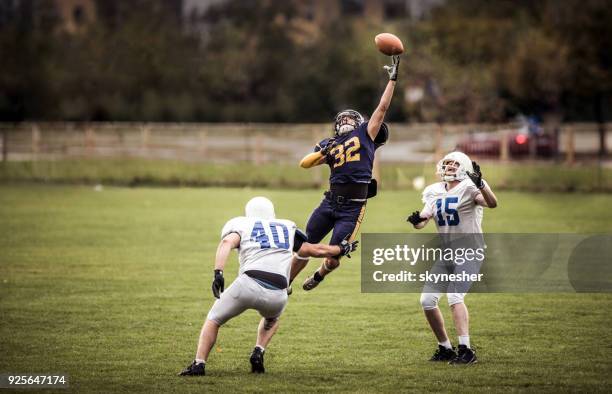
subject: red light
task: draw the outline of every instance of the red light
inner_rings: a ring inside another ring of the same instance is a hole
[[[520,134],[515,137],[515,142],[520,145],[525,144],[527,141],[527,136],[523,134]]]

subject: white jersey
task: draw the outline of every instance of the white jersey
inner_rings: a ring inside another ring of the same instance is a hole
[[[236,217],[227,222],[221,231],[221,239],[232,232],[239,235],[241,239],[239,247],[239,275],[249,270],[259,270],[282,275],[289,279],[290,270],[293,254],[294,238],[296,230],[296,224],[292,221],[280,219],[266,220],[249,217]]]
[[[433,220],[437,227],[439,233],[448,234],[457,234],[482,233],[482,227],[483,207],[476,204],[475,199],[480,192],[469,178],[462,181],[449,191],[446,191],[446,182],[440,182],[427,186],[423,192],[423,198],[422,200],[425,205],[422,212]]]

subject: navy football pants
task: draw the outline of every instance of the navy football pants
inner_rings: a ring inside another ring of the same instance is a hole
[[[306,226],[306,231],[309,243],[319,243],[329,232],[333,230],[330,245],[337,245],[348,236],[351,241],[355,238],[365,213],[366,202],[349,202],[342,204],[335,203],[326,198],[324,198],[319,206],[314,210],[309,219]]]

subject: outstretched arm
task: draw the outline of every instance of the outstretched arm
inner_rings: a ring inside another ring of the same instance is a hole
[[[297,254],[301,257],[330,257],[339,255],[341,252],[340,246],[334,245],[316,244],[304,243]]]
[[[326,257],[345,256],[350,257],[349,253],[355,251],[357,248],[358,241],[350,241],[346,239],[339,245],[313,244],[304,242],[298,251],[298,256],[302,258],[311,257]]]
[[[389,74],[389,81],[383,93],[379,104],[372,114],[368,123],[368,133],[371,139],[375,140],[382,124],[386,113],[390,105],[393,95],[399,69],[400,58],[399,55],[392,56],[392,66],[385,66],[385,68]]]
[[[478,205],[485,207],[492,208],[496,208],[498,203],[497,204],[497,199],[495,195],[488,184],[485,184],[483,188],[479,191],[482,192],[476,196],[475,201]]]
[[[475,161],[472,160],[473,172],[468,172],[467,174],[481,192],[475,197],[475,202],[479,205],[484,207],[493,208],[497,207],[497,199],[495,195],[492,191],[489,185],[483,181],[481,172],[480,167]]]

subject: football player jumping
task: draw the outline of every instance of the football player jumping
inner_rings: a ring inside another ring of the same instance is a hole
[[[342,111],[335,116],[334,136],[318,143],[313,152],[304,157],[300,163],[301,168],[309,168],[323,164],[328,164],[331,170],[329,191],[325,192],[324,197],[320,204],[312,213],[306,225],[306,231],[309,243],[318,243],[333,229],[330,245],[337,245],[347,238],[352,241],[356,235],[364,216],[366,200],[376,194],[376,182],[372,178],[372,173],[375,151],[387,141],[388,129],[383,120],[391,102],[399,70],[400,56],[392,56],[392,64],[385,67],[389,75],[389,80],[378,105],[367,122],[359,112],[350,109]],[[339,256],[327,257],[318,270],[303,283],[304,290],[314,289],[330,272],[339,266]],[[309,260],[297,256],[293,260],[290,278],[291,282],[306,265]]]
[[[476,234],[480,239],[482,232],[481,224],[483,215],[483,207],[493,208],[497,207],[497,199],[488,184],[483,180],[479,165],[462,152],[453,152],[446,155],[437,165],[437,173],[443,181],[428,186],[423,192],[424,210],[414,212],[406,219],[417,229],[423,229],[430,219],[434,219],[438,232],[448,238],[456,234]],[[465,292],[460,292],[456,289],[448,288],[447,295],[458,337],[458,352],[453,348],[446,332],[443,317],[438,307],[441,292],[423,290],[420,301],[427,320],[438,341],[438,348],[429,361],[447,361],[452,364],[471,364],[477,361],[476,355],[470,346],[468,310],[464,303]]]
[[[222,239],[217,248],[212,291],[216,300],[209,312],[200,334],[195,360],[178,375],[205,375],[205,364],[211,349],[216,340],[219,328],[224,323],[248,309],[256,309],[262,317],[258,327],[256,345],[250,357],[251,369],[254,373],[264,373],[264,354],[265,348],[279,327],[278,320],[287,303],[287,291],[288,279],[293,252],[302,257],[320,257],[346,255],[356,249],[357,241],[351,242],[345,240],[337,246],[307,243],[305,234],[299,230],[292,221],[275,218],[274,206],[271,201],[263,197],[255,197],[246,204],[245,210],[246,216],[232,219],[226,223],[221,232]],[[224,293],[223,271],[231,250],[235,248],[239,249],[239,275]]]

